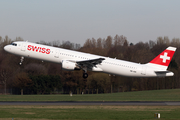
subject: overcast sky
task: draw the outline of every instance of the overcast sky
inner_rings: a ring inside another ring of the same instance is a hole
[[[180,38],[180,0],[0,0],[0,35],[4,38],[7,34],[11,39],[15,39],[17,37],[21,37],[25,40],[33,42],[38,42],[42,40],[49,42],[56,40],[65,41],[69,41],[73,43],[78,43],[83,45],[87,38],[93,38],[97,39],[100,37],[105,38],[109,35],[113,37],[117,34],[126,36],[129,42],[136,43],[141,41],[146,42],[150,40],[156,40],[160,36],[168,36],[170,39],[175,38]]]

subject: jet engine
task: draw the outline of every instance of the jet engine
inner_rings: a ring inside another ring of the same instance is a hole
[[[76,65],[76,63],[65,60],[63,60],[62,63],[62,69],[69,70],[80,70],[80,67]]]

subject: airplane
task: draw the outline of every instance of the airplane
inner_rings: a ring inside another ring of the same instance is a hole
[[[167,48],[150,62],[145,64],[136,63],[122,60],[110,58],[108,57],[96,55],[70,50],[45,45],[22,41],[16,41],[18,42],[13,42],[9,45],[4,46],[4,50],[12,54],[16,55],[21,56],[21,60],[20,65],[21,65],[24,59],[24,57],[30,58],[57,63],[62,64],[62,69],[73,71],[71,70],[83,70],[83,78],[87,78],[88,76],[87,71],[93,71],[102,72],[114,75],[124,76],[131,77],[161,77],[172,76],[175,74],[172,72],[167,70],[169,64],[177,48],[173,47],[169,47]]]

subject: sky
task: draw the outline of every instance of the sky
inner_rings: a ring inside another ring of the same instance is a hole
[[[44,41],[49,42],[58,40],[63,41],[69,41],[73,43],[77,43],[83,45],[87,39],[96,38],[94,39],[103,38],[107,38],[110,34],[113,38],[116,34],[125,36],[130,43],[147,42],[150,40],[156,41],[157,37],[163,36],[161,37],[167,36],[171,39],[176,38],[180,38],[180,0],[0,0],[0,36],[4,38],[6,35],[13,40],[17,37],[20,37],[24,39],[29,41],[34,42]]]

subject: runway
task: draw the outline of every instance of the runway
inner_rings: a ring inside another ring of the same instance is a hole
[[[80,106],[94,106],[98,105],[111,106],[180,106],[180,101],[176,102],[172,101],[171,102],[167,101],[163,102],[155,101],[156,102],[152,101],[153,102],[149,101],[145,101],[145,102],[140,101],[136,101],[120,102],[107,102],[99,101],[95,102],[89,101],[85,102],[87,101],[80,101],[76,102],[78,101],[74,101],[70,102],[0,102],[0,105],[25,105],[23,106],[27,105],[31,105],[33,106],[38,105],[51,106],[49,105],[60,106],[77,106],[75,105]]]

